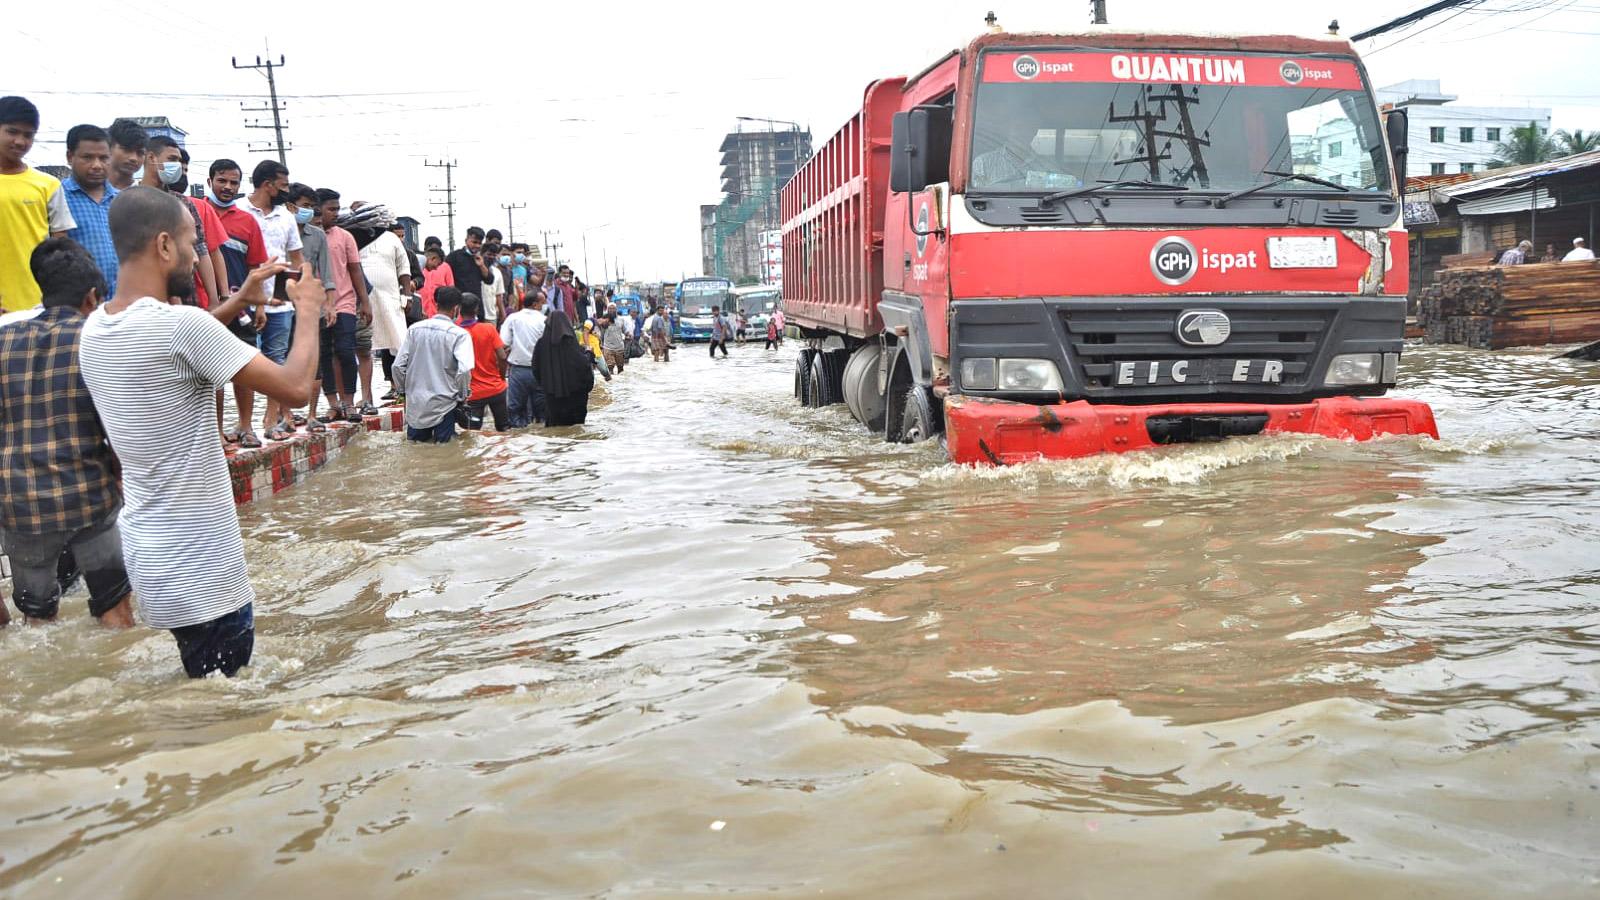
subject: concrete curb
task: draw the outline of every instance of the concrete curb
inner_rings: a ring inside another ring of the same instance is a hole
[[[324,466],[361,433],[373,431],[402,431],[404,427],[404,408],[395,406],[382,408],[377,415],[365,417],[362,423],[336,423],[329,426],[327,432],[315,433],[299,430],[289,440],[268,443],[261,448],[234,450],[227,455],[235,503],[241,505],[274,495],[298,483],[312,472]]]

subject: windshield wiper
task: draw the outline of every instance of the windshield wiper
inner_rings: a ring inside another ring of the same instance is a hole
[[[1221,208],[1232,201],[1257,192],[1270,189],[1292,181],[1303,181],[1335,189],[1344,192],[1350,192],[1351,188],[1326,179],[1306,174],[1264,170],[1261,174],[1276,177],[1272,181],[1260,183],[1218,198],[1214,203],[1214,207]]]
[[[1045,195],[1038,200],[1038,205],[1042,207],[1060,200],[1095,192],[1117,188],[1134,187],[1178,191],[1186,191],[1190,189],[1185,185],[1169,184],[1147,180],[1101,180],[1100,184],[1079,187]]]

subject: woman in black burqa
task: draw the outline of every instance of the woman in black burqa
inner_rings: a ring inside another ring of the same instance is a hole
[[[589,394],[594,384],[592,361],[588,353],[580,347],[571,322],[563,311],[556,310],[549,313],[544,332],[533,350],[532,367],[546,401],[546,426],[582,425],[586,419]]]

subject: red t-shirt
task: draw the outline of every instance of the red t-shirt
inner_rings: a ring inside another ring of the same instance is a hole
[[[420,292],[424,315],[430,318],[438,313],[435,303],[435,295],[438,288],[446,286],[454,286],[453,270],[448,265],[441,265],[433,269],[425,270],[423,283]]]
[[[225,276],[231,292],[239,290],[250,270],[266,262],[268,258],[264,241],[258,223],[252,214],[240,207],[231,205],[220,209],[213,206],[213,211],[224,226],[226,237],[221,249],[227,268]]]
[[[473,343],[475,363],[471,378],[470,400],[478,400],[493,396],[507,389],[507,382],[500,372],[496,350],[506,346],[494,325],[480,320],[466,329]]]
[[[217,216],[211,203],[199,201],[189,197],[182,197],[183,201],[190,204],[196,212],[206,234],[206,253],[218,250],[228,238],[221,220]],[[195,277],[196,301],[200,308],[209,309],[212,300],[205,288],[203,280],[197,271]],[[227,277],[225,271],[217,274],[220,280]]]

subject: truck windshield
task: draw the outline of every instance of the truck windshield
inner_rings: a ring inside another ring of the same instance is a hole
[[[1290,172],[1312,176],[1352,189],[1350,196],[1389,195],[1390,179],[1379,119],[1356,64],[1350,59],[1203,53],[1162,54],[1079,51],[985,53],[976,94],[969,187],[975,193],[1051,192],[1119,180],[1141,180],[1228,193],[1275,179],[1268,172]],[[1330,189],[1304,180],[1289,180],[1265,192],[1316,192]]]

